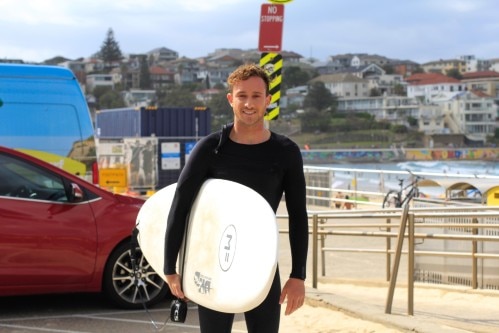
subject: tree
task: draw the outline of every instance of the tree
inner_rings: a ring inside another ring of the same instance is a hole
[[[212,128],[216,129],[220,128],[225,124],[231,122],[233,119],[233,114],[232,109],[226,97],[227,93],[224,88],[217,94],[213,95],[211,99],[207,104],[211,111],[212,119],[212,124],[211,122]]]
[[[325,132],[329,131],[330,127],[330,119],[329,115],[325,112],[316,109],[312,107],[313,108],[309,108],[302,114],[299,117],[301,121],[301,128],[303,132],[313,133],[314,132]]]
[[[405,125],[393,124],[392,126],[391,124],[390,130],[394,133],[401,134],[408,133],[408,129]]]
[[[173,88],[167,91],[160,91],[158,101],[159,99],[158,105],[162,107],[189,107],[200,106],[202,103],[196,99],[190,87],[184,86],[174,86]]]
[[[123,98],[120,93],[114,90],[111,90],[106,93],[102,95],[98,102],[100,109],[113,108],[121,108],[126,106],[124,102]]]
[[[119,62],[123,57],[123,56],[118,43],[115,39],[113,29],[109,28],[105,39],[101,46],[100,50],[97,55],[99,59],[103,60],[106,67],[112,67],[112,63]]]
[[[336,102],[336,99],[326,87],[324,83],[319,81],[313,83],[309,86],[309,90],[307,96],[305,97],[303,106],[306,108],[314,108],[319,111],[326,111],[324,110],[334,111]]]
[[[393,93],[396,95],[401,96],[405,96],[406,94],[406,93],[405,89],[403,85],[396,83],[393,88]]]
[[[290,66],[283,69],[283,73],[282,88],[284,90],[302,85],[306,85],[311,78],[311,76],[308,72],[303,70],[299,67],[295,66]]]
[[[460,71],[456,68],[452,68],[448,70],[447,69],[446,74],[449,78],[450,77],[460,80],[463,78],[463,77]]]
[[[96,99],[97,109],[101,109],[118,108],[126,106],[123,98],[121,94],[117,91],[112,89],[111,87],[98,86],[93,89],[93,94]]]
[[[140,59],[140,76],[139,80],[140,88],[143,89],[151,89],[151,78],[150,74],[148,61],[146,56],[141,56]]]
[[[388,64],[382,67],[385,72],[385,74],[389,75],[394,74],[395,74],[395,70],[393,66]]]
[[[416,127],[418,124],[418,119],[411,116],[408,116],[407,119],[408,124],[412,127]]]
[[[375,87],[374,87],[370,89],[370,97],[374,97],[381,96],[382,94],[381,90],[379,88]]]

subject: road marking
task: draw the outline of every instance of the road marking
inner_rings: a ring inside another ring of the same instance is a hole
[[[64,330],[60,330],[52,328],[49,329],[47,328],[33,327],[20,325],[0,324],[0,327],[8,328],[21,329],[24,331],[28,330],[31,331],[55,332],[62,333],[89,333],[87,332],[82,331]]]

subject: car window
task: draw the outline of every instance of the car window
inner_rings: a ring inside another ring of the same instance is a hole
[[[68,200],[63,180],[59,175],[50,172],[30,163],[4,154],[0,154],[0,196],[15,197],[36,200],[45,200],[63,202],[67,202]]]

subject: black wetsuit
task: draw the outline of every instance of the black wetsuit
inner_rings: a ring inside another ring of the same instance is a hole
[[[211,178],[223,179],[237,182],[253,189],[264,197],[276,213],[284,192],[289,218],[289,234],[292,259],[292,270],[289,277],[301,279],[306,278],[306,261],[308,246],[308,224],[305,197],[305,182],[301,154],[297,145],[286,137],[272,132],[269,140],[260,144],[248,145],[235,143],[228,137],[232,126],[228,125],[223,131],[210,134],[197,143],[178,180],[175,195],[168,219],[168,226],[166,236],[165,274],[176,274],[176,263],[185,228],[185,222],[192,203],[204,180]],[[261,305],[245,314],[248,331],[261,333],[278,331],[280,314],[279,299],[281,288],[278,270],[268,296]],[[221,313],[199,306],[201,333],[210,332],[223,333],[231,331],[233,314]]]

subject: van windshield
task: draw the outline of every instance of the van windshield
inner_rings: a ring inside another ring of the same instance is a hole
[[[0,65],[0,145],[19,150],[46,161],[74,174],[85,176],[86,180],[91,180],[91,173],[96,160],[96,152],[92,119],[85,99],[77,81],[69,70],[62,68],[43,66],[18,66]]]

